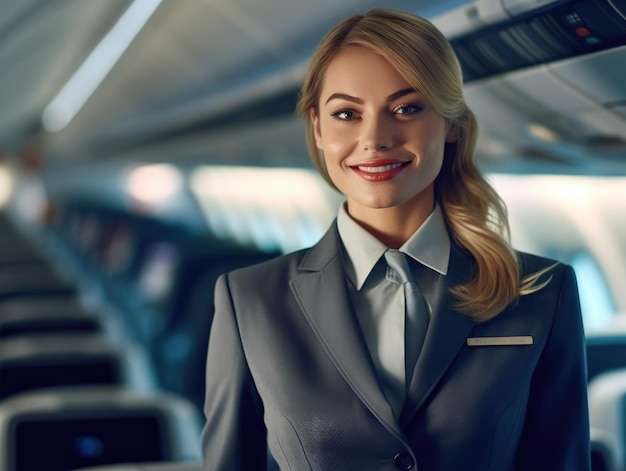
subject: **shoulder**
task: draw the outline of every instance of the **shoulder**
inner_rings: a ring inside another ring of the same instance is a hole
[[[223,273],[216,279],[214,293],[216,312],[220,311],[224,306],[231,305],[237,311],[244,311],[246,307],[254,305],[257,312],[263,304],[269,307],[274,305],[279,297],[288,292],[289,281],[297,271],[299,261],[307,251],[302,250],[273,258],[262,262]]]
[[[341,243],[338,234],[336,222],[334,222],[318,242],[311,247],[278,256],[266,261],[233,271],[227,274],[229,280],[236,281],[252,280],[261,278],[265,282],[289,279],[303,272],[323,270],[327,264],[339,255]]]
[[[566,305],[568,309],[579,311],[578,290],[575,273],[572,266],[549,258],[522,252],[518,252],[518,256],[522,281],[531,279],[533,285],[542,287],[536,290],[531,290],[530,294],[522,296],[523,300],[538,302],[547,306],[552,305],[556,308]]]
[[[265,261],[231,271],[228,275],[235,278],[255,277],[255,276],[267,274],[270,272],[288,272],[296,269],[306,254],[311,249],[304,249],[275,257]]]
[[[520,274],[522,279],[533,275],[540,274],[540,278],[555,277],[561,278],[563,276],[573,275],[573,268],[569,265],[551,258],[541,256],[524,252],[516,251],[520,268]]]
[[[519,297],[496,316],[486,322],[482,328],[495,329],[494,332],[505,330],[526,332],[532,336],[536,345],[544,345],[555,331],[557,336],[570,335],[574,338],[579,336],[581,330],[582,318],[575,275],[572,267],[553,259],[522,252],[517,252],[521,273],[521,292]]]

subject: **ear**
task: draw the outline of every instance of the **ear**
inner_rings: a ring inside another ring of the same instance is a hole
[[[312,124],[317,148],[321,150],[322,148],[322,141],[320,125],[320,120],[312,106],[309,111],[309,116],[311,120]]]
[[[459,128],[456,124],[450,123],[449,124],[449,125],[446,137],[446,142],[449,143],[453,143],[457,141],[459,137]]]

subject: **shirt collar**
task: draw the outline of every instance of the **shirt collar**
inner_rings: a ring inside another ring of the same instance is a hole
[[[360,290],[373,268],[388,248],[349,216],[343,203],[340,208],[337,219],[338,231],[347,253],[346,262],[346,271],[357,290]],[[450,253],[450,240],[440,206],[436,203],[433,212],[418,229],[399,249],[422,264],[439,273],[446,275],[447,271]]]

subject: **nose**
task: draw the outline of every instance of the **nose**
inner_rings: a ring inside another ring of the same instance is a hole
[[[391,123],[391,119],[383,114],[379,114],[363,120],[362,133],[362,147],[364,151],[379,151],[391,148],[394,144],[394,140],[393,123]]]

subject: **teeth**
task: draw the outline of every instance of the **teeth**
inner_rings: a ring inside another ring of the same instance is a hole
[[[380,173],[384,172],[389,171],[402,166],[401,162],[395,164],[388,165],[382,166],[358,166],[358,169],[365,172],[372,173]]]

